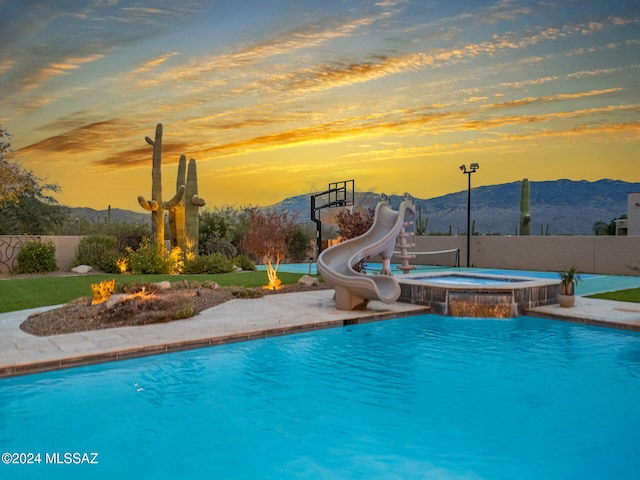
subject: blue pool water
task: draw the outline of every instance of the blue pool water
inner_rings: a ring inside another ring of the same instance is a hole
[[[489,277],[485,277],[473,275],[453,274],[443,274],[445,275],[427,276],[412,276],[411,281],[421,281],[439,284],[472,285],[498,285],[507,283],[516,283],[526,281],[521,278],[501,277],[502,278]]]
[[[636,479],[640,468],[640,407],[640,334],[525,317],[508,320],[474,320],[429,315],[314,332],[28,376],[0,380],[0,451],[5,452],[36,452],[42,455],[40,465],[0,465],[0,478],[127,479],[131,478],[310,479]],[[66,453],[98,453],[97,465],[43,464],[50,453]]]

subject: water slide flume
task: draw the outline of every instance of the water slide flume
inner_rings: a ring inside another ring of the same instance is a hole
[[[404,227],[412,222],[415,215],[414,199],[406,192],[397,211],[392,210],[388,197],[382,194],[375,211],[373,224],[369,230],[360,236],[340,243],[323,251],[317,260],[317,269],[327,285],[335,289],[336,308],[342,310],[352,310],[366,307],[369,300],[378,300],[388,303],[396,302],[400,295],[400,287],[398,282],[392,275],[390,264],[398,235]],[[353,266],[365,258],[380,255],[383,262],[383,268],[380,275],[368,275],[354,270]]]

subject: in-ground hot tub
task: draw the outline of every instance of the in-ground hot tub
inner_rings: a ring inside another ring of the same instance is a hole
[[[523,315],[528,308],[558,303],[560,288],[559,280],[544,279],[515,275],[507,275],[448,272],[436,272],[397,276],[401,289],[400,301],[413,304],[428,305],[433,313],[452,316],[471,317],[507,318]]]

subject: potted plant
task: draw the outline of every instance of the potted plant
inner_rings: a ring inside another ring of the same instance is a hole
[[[572,266],[568,269],[559,273],[560,279],[561,292],[558,297],[558,300],[561,307],[572,307],[575,302],[575,294],[574,296],[575,285],[581,280],[576,267]]]

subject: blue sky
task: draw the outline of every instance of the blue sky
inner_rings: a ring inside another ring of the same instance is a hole
[[[153,135],[156,123],[163,123],[163,181],[166,199],[174,189],[179,154],[197,159],[200,194],[210,205],[270,205],[287,196],[322,190],[331,182],[354,179],[357,190],[410,194],[423,199],[466,189],[466,179],[458,168],[461,164],[480,163],[473,186],[505,183],[527,178],[537,181],[564,178],[593,180],[608,178],[640,182],[640,3],[636,1],[518,1],[308,0],[179,2],[138,0],[55,1],[0,0],[0,121],[13,135],[14,159],[38,175],[61,186],[60,202],[72,206],[138,208],[137,196],[151,196],[151,148],[143,139]]]

